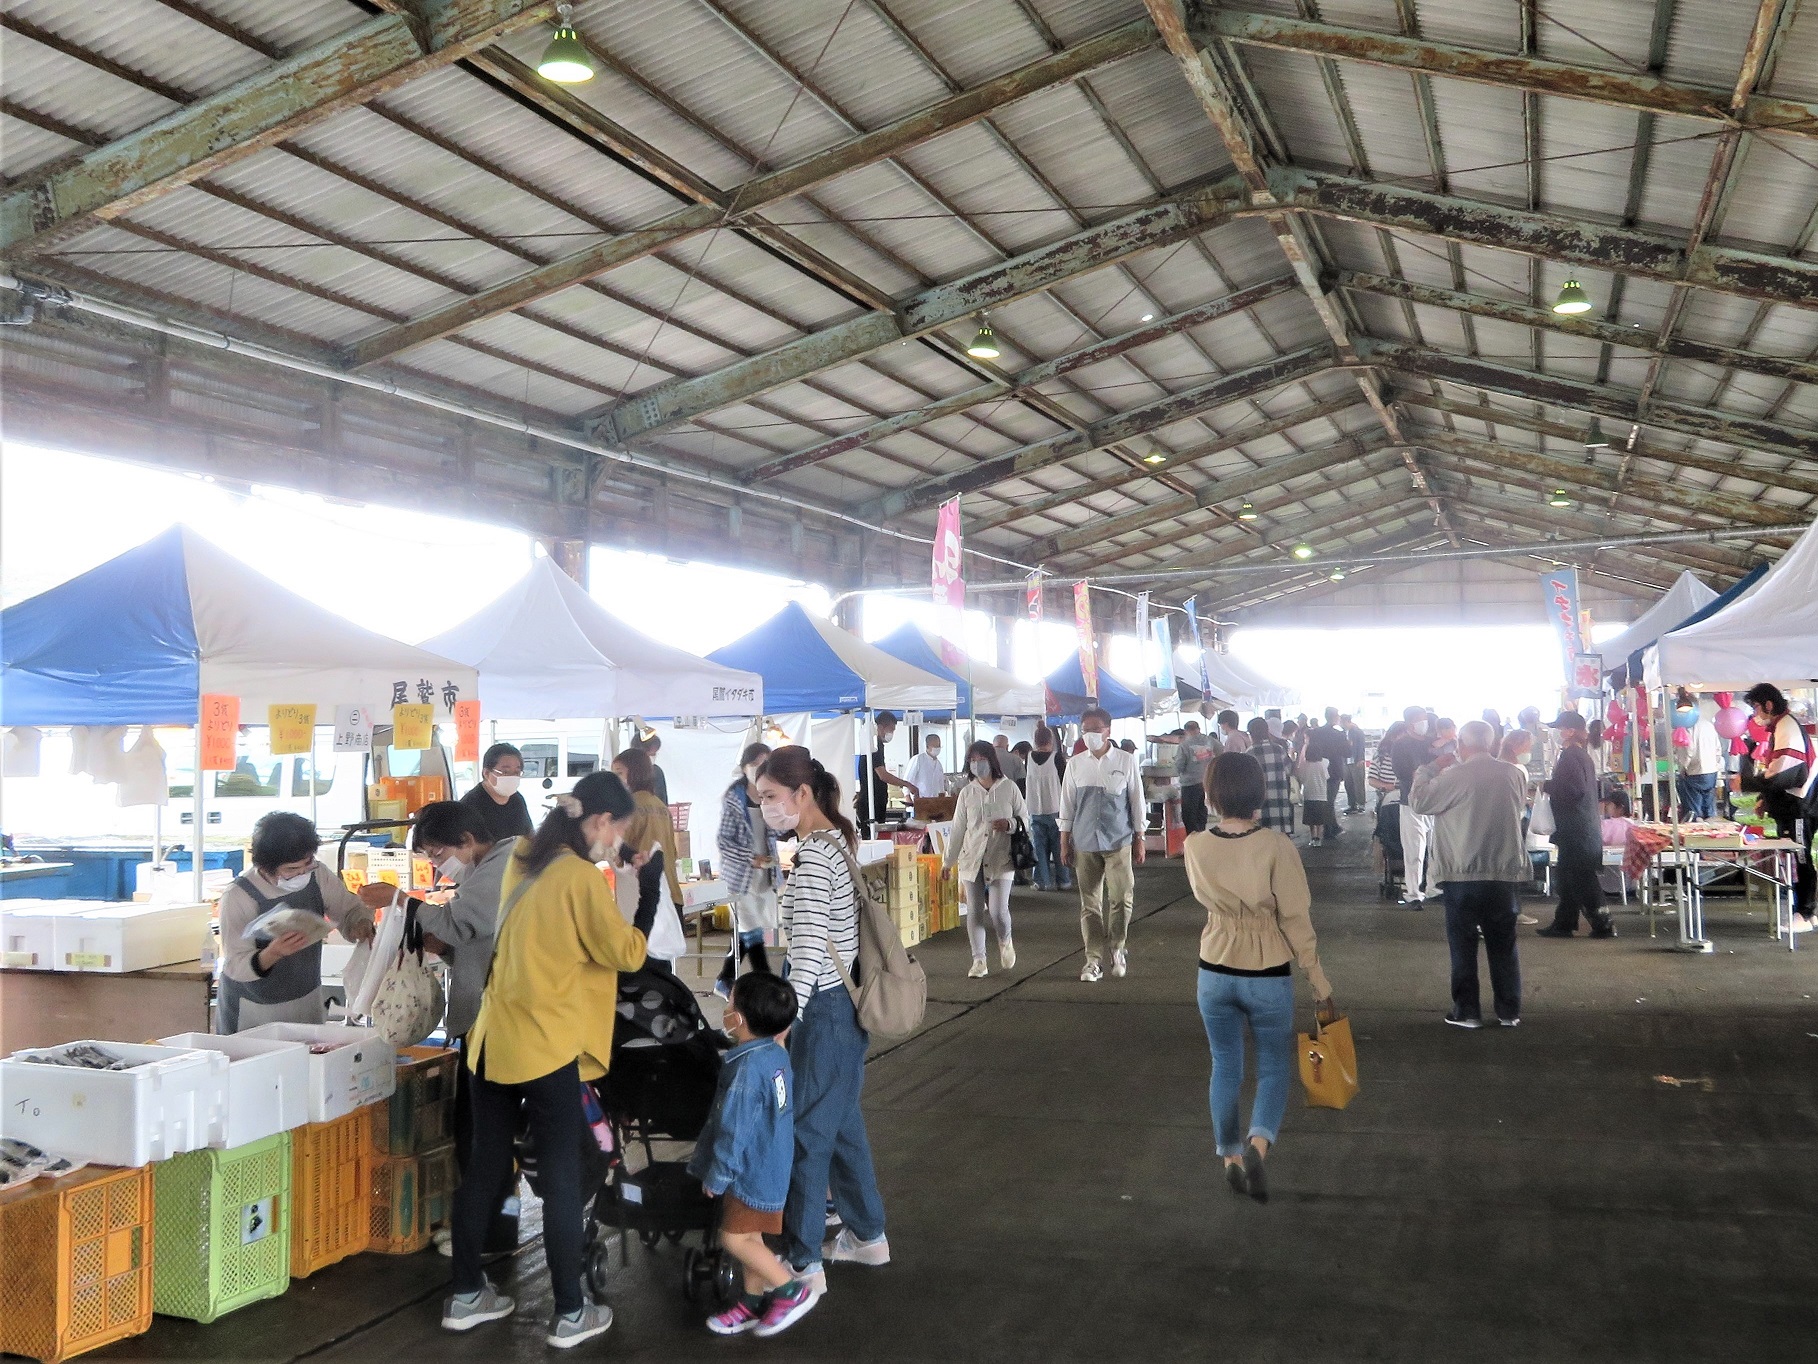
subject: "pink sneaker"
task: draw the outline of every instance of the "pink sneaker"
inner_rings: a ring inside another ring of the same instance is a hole
[[[758,1329],[768,1317],[755,1311],[742,1297],[730,1308],[707,1319],[708,1329],[717,1335],[726,1336],[741,1334]]]
[[[755,1329],[758,1337],[769,1337],[781,1333],[813,1309],[819,1297],[805,1281],[797,1280],[772,1294],[761,1322]]]

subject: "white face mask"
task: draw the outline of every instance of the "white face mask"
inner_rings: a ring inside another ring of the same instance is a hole
[[[799,812],[786,810],[778,804],[768,804],[761,807],[763,820],[768,828],[778,832],[792,832],[798,827],[801,816]]]
[[[501,796],[508,797],[514,794],[518,791],[521,781],[521,776],[495,773],[486,777],[486,783],[493,792]]]
[[[609,860],[611,855],[611,847],[607,842],[596,839],[591,843],[589,853],[590,859],[597,864]]]
[[[438,872],[449,881],[458,883],[463,877],[467,869],[466,864],[457,856],[451,854],[436,865]]]
[[[1410,732],[1417,737],[1422,737],[1426,736],[1428,729],[1427,722],[1423,721],[1414,722],[1410,727]]]
[[[938,762],[941,756],[941,751],[939,747],[929,747],[927,751],[928,756]]]
[[[277,890],[286,894],[298,892],[307,887],[313,881],[313,871],[281,879],[274,879],[273,884]]]
[[[1089,731],[1084,733],[1083,738],[1088,749],[1095,755],[1101,753],[1106,749],[1108,742],[1108,735],[1102,732]]]
[[[991,775],[991,769],[989,763],[982,761],[976,761],[970,764],[971,773],[976,778],[983,780]]]

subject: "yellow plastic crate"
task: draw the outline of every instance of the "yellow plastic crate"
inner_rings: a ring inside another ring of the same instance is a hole
[[[373,1106],[367,1106],[336,1120],[299,1127],[292,1132],[291,1277],[302,1278],[365,1249],[369,1238],[369,1186],[373,1156],[370,1149]]]
[[[150,1168],[90,1167],[55,1181],[42,1180],[0,1194],[0,1245],[6,1266],[0,1274],[0,1352],[29,1356],[51,1364],[148,1331],[152,1318],[153,1198]]]
[[[375,1159],[371,1166],[367,1250],[383,1254],[413,1254],[428,1245],[429,1233],[421,1198],[421,1158],[416,1155]]]

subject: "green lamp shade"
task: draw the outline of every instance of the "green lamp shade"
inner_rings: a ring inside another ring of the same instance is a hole
[[[553,82],[568,84],[585,82],[595,75],[589,54],[572,26],[565,25],[557,29],[541,58],[537,68],[540,75]]]

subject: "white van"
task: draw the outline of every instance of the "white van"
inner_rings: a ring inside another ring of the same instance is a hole
[[[610,768],[612,736],[608,725],[582,722],[499,722],[485,726],[481,753],[493,743],[509,743],[520,750],[525,764],[521,788],[533,820],[539,822],[554,796],[569,792],[580,778],[592,772]],[[453,764],[454,796],[458,798],[481,780],[478,763]]]

